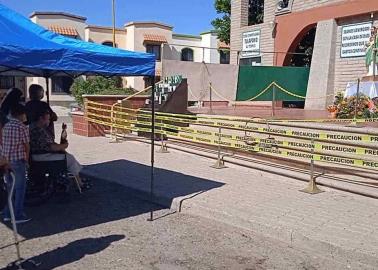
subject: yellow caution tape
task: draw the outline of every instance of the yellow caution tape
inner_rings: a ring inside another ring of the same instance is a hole
[[[164,134],[171,138],[180,138],[194,142],[212,145],[221,145],[225,147],[254,152],[260,152],[292,158],[313,159],[313,160],[344,165],[349,165],[373,169],[378,169],[378,162],[359,159],[356,159],[319,154],[315,154],[293,150],[284,150],[274,147],[261,147],[262,143],[260,146],[253,146],[246,144],[245,137],[243,142],[237,141],[228,141],[231,140],[238,140],[244,138],[240,136],[215,133],[204,131],[198,131],[190,128],[176,127],[186,132],[193,132],[197,134],[176,133],[158,129],[154,130],[156,134]],[[127,126],[120,124],[111,123],[107,121],[102,121],[97,119],[87,118],[90,122],[97,123],[106,126],[112,126],[116,128],[132,131],[151,133],[151,128],[145,128],[137,127],[137,125],[144,125],[151,126],[150,122],[138,122],[133,126]],[[315,145],[307,144],[299,145],[295,142],[283,142],[282,145],[287,146],[310,148],[325,150],[335,151],[335,148],[324,149],[324,146],[320,144],[313,144]],[[96,118],[100,116],[109,119],[107,116],[96,115]],[[340,150],[349,152],[351,150],[341,149],[337,149]],[[160,127],[164,127],[165,124],[159,123]],[[275,140],[268,140],[265,142],[275,142]],[[169,125],[171,129],[174,126]],[[258,139],[262,142],[263,142],[263,139]],[[369,150],[368,148],[363,151]],[[362,148],[358,151],[362,151]]]
[[[266,128],[246,125],[235,122],[226,122],[218,120],[209,120],[209,118],[206,118],[203,120],[199,117],[183,115],[179,115],[180,117],[159,116],[162,115],[172,115],[179,116],[176,114],[160,113],[156,115],[156,120],[163,120],[182,123],[193,124],[199,124],[212,127],[216,127],[229,128],[244,131],[263,133],[271,134],[276,135],[283,135],[293,137],[297,137],[301,138],[322,140],[337,141],[362,142],[378,142],[378,136],[371,135],[357,134],[336,134],[321,132],[294,131],[280,128]],[[118,112],[114,111],[114,117],[120,115],[150,119],[152,114],[146,114],[146,112],[142,111],[143,114],[131,114],[122,112]],[[89,107],[88,110],[89,114],[92,110],[103,112],[110,112],[107,110],[98,108],[93,110],[92,107]],[[189,118],[191,119],[184,119]]]

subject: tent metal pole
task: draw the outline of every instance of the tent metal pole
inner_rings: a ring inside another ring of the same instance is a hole
[[[50,104],[50,92],[49,81],[49,77],[45,77],[46,85],[46,93],[47,103]]]
[[[113,22],[112,29],[112,40],[114,49],[116,46],[116,31],[115,27],[116,29],[115,23],[116,25],[115,19],[116,21],[115,14],[115,0],[112,0],[112,24]]]
[[[153,203],[154,195],[154,164],[155,144],[155,76],[151,76],[152,80],[151,102],[151,154],[151,162],[150,189],[150,197],[151,203]],[[150,217],[147,221],[153,221],[153,216],[154,212],[152,207],[154,207],[151,205]]]

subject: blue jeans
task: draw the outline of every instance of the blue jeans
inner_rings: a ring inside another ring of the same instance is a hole
[[[14,191],[13,206],[16,220],[25,217],[24,208],[24,200],[26,189],[26,162],[22,160],[18,161],[9,162],[15,176],[15,184]],[[9,174],[6,176],[7,182],[8,193],[11,191],[12,182],[13,180]],[[8,204],[4,210],[4,218],[10,218],[10,214]]]

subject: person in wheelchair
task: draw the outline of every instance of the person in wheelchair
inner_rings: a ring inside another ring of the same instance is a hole
[[[47,108],[43,108],[36,111],[36,121],[30,124],[29,128],[30,136],[30,146],[32,159],[36,157],[39,159],[34,161],[54,161],[59,160],[66,159],[67,167],[68,172],[72,174],[75,178],[81,190],[86,190],[90,188],[90,184],[83,182],[80,176],[80,172],[82,169],[81,165],[72,154],[65,151],[68,147],[68,142],[59,144],[55,142],[52,134],[47,129],[50,123],[51,115],[50,117],[50,112]]]
[[[47,129],[51,134],[54,139],[55,137],[54,124],[58,119],[57,115],[51,108],[48,103],[47,103],[43,101],[42,100],[44,96],[44,91],[43,87],[37,84],[33,84],[29,86],[29,90],[30,102],[29,100],[26,104],[27,120],[28,125],[29,125],[37,120],[36,117],[36,112],[40,110],[48,110],[50,114],[51,120],[50,118],[50,123]]]

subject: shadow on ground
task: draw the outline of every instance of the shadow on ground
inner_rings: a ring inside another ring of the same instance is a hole
[[[156,200],[163,205],[170,206],[174,199],[180,197],[191,197],[196,194],[202,193],[212,189],[221,187],[225,184],[214,181],[163,169],[155,168],[155,175],[154,188]],[[115,160],[113,161],[85,166],[84,173],[94,178],[95,177],[100,176],[107,180],[121,184],[135,191],[140,195],[148,196],[150,189],[150,167],[142,164],[133,162],[126,160]]]
[[[159,210],[167,208],[141,199],[139,193],[137,198],[138,189],[149,191],[150,183],[150,170],[148,166],[124,160],[115,161],[91,165],[85,169],[95,176],[92,189],[82,194],[72,190],[70,196],[67,201],[62,202],[58,202],[53,199],[40,206],[27,209],[28,215],[34,219],[30,222],[18,226],[18,231],[20,235],[27,239],[42,237],[96,225],[124,219]],[[189,195],[202,192],[224,185],[217,182],[186,175],[171,171],[160,169],[155,170],[156,179],[155,186],[157,193],[161,192],[166,193],[170,200],[175,197]],[[145,191],[146,199],[149,199],[149,193]],[[12,225],[6,223],[10,230]],[[101,180],[103,178],[111,181]]]
[[[36,263],[40,265],[36,268],[30,263],[27,262],[23,264],[23,269],[36,269],[43,270],[54,269],[58,267],[73,263],[82,259],[87,255],[92,255],[100,252],[104,250],[110,246],[113,242],[120,241],[126,237],[123,235],[110,235],[102,237],[94,238],[87,238],[78,240],[70,243],[66,245],[43,253],[30,259]],[[5,268],[2,270],[9,269],[18,269],[15,267],[11,268]]]

